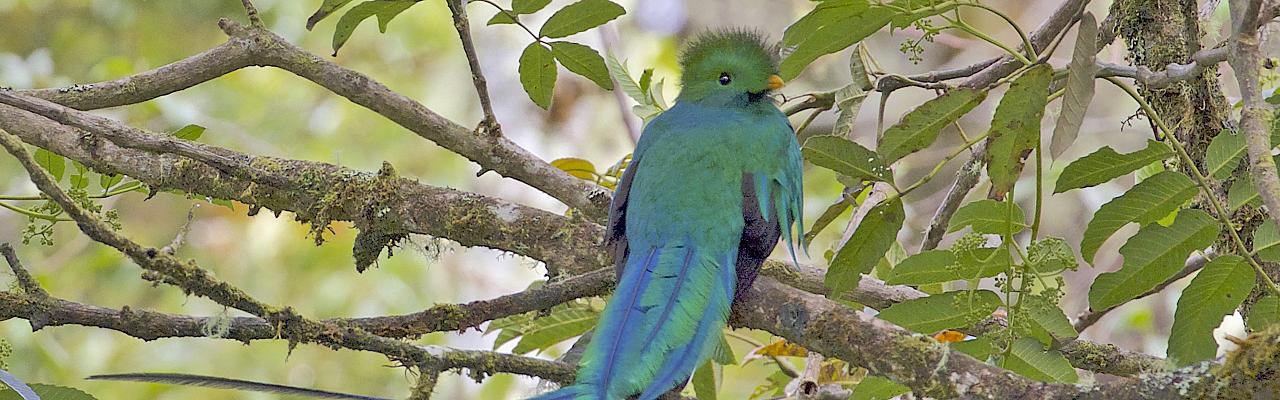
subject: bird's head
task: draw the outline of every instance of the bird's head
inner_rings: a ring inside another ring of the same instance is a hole
[[[751,103],[765,101],[770,91],[782,88],[783,82],[778,75],[778,46],[767,42],[764,36],[757,32],[741,30],[728,30],[704,33],[692,41],[681,53],[679,61],[682,71],[680,99],[706,103],[731,104],[744,102]]]

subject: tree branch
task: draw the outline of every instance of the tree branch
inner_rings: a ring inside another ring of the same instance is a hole
[[[1100,385],[1051,384],[1035,381],[971,358],[925,336],[906,332],[901,328],[826,299],[782,284],[770,278],[761,278],[735,309],[731,324],[773,332],[807,348],[867,368],[871,373],[887,377],[910,388],[919,395],[937,398],[1009,399],[1014,398],[1058,399],[1099,398],[1131,399],[1148,398],[1203,398],[1222,389],[1217,385],[1227,383],[1278,390],[1280,381],[1258,379],[1259,370],[1275,371],[1275,345],[1254,346],[1251,360],[1273,360],[1250,366],[1256,370],[1241,369],[1231,362],[1219,367],[1207,362],[1168,372],[1140,376],[1135,380],[1121,380]],[[1280,334],[1273,331],[1269,335],[1257,338],[1257,343],[1274,343]],[[1096,358],[1098,364],[1107,362]]]
[[[148,272],[160,275],[162,281],[178,286],[187,292],[211,299],[219,304],[248,312],[264,319],[276,327],[277,335],[287,338],[292,343],[316,343],[335,348],[341,347],[380,353],[389,358],[408,365],[421,365],[434,357],[440,357],[408,343],[371,334],[357,327],[322,323],[306,319],[288,307],[279,308],[257,301],[241,290],[211,277],[209,273],[189,261],[184,261],[154,248],[146,248],[117,233],[108,225],[81,207],[58,186],[51,176],[40,167],[15,136],[0,131],[0,143],[28,172],[36,186],[76,221],[82,232],[94,240],[112,247],[126,255]],[[466,359],[472,361],[480,355],[468,353]],[[447,366],[449,359],[436,360]]]
[[[98,137],[111,138],[112,132],[81,131],[13,107],[0,105],[0,127],[32,144],[76,160],[99,172],[128,175],[150,186],[154,192],[171,189],[249,204],[253,213],[259,208],[296,213],[299,220],[310,223],[318,241],[331,221],[352,221],[367,238],[386,238],[385,244],[411,233],[447,237],[466,246],[481,246],[519,253],[546,262],[550,270],[569,269],[577,274],[606,266],[609,258],[601,252],[564,253],[561,243],[596,243],[604,232],[600,226],[573,221],[556,214],[498,199],[429,185],[396,176],[385,169],[379,174],[364,173],[331,164],[248,155],[131,128],[94,116],[86,116],[105,125],[84,125],[121,132],[114,135],[144,136],[138,140],[158,149],[182,148],[188,155],[222,161],[222,170],[187,158],[124,147]],[[232,174],[223,171],[259,171],[276,179],[265,180],[253,175]],[[50,113],[77,114],[74,110],[53,108]]]
[[[391,120],[415,133],[480,165],[483,171],[491,170],[529,185],[585,213],[594,220],[602,221],[611,196],[606,190],[561,171],[504,137],[482,137],[432,111],[414,100],[395,92],[364,74],[347,69],[295,46],[272,32],[223,19],[218,24],[230,36],[228,42],[211,50],[154,70],[112,81],[57,89],[23,90],[19,92],[83,110],[137,103],[184,89],[250,65],[270,66],[286,70],[320,85]]]
[[[1247,1],[1233,0],[1229,3],[1234,30],[1229,45],[1229,61],[1239,86],[1243,106],[1240,122],[1240,130],[1246,140],[1250,162],[1249,167],[1252,177],[1267,208],[1272,221],[1280,221],[1280,177],[1277,173],[1277,168],[1271,153],[1272,145],[1269,133],[1264,123],[1266,115],[1271,111],[1262,99],[1258,70],[1261,66],[1261,57],[1259,53],[1260,41],[1257,30],[1257,25],[1252,22],[1257,20],[1261,1]]]

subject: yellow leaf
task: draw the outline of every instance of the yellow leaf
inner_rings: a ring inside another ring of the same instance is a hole
[[[564,171],[575,177],[585,180],[596,181],[598,175],[595,167],[591,162],[584,159],[570,157],[553,160],[550,164],[555,167]]]
[[[616,179],[620,179],[623,174],[625,170],[629,165],[632,159],[632,154],[629,153],[617,162],[611,166],[607,169],[604,175],[615,178]]]
[[[794,357],[806,357],[808,353],[807,349],[797,344],[788,341],[783,338],[774,342],[758,348],[752,351],[748,357],[748,359],[760,357],[765,357],[772,356],[777,357],[781,356]]]
[[[850,372],[848,363],[838,359],[830,358],[823,360],[820,368],[820,372],[818,378],[819,385],[828,384],[841,384],[850,382],[854,380],[854,376]]]
[[[944,330],[934,335],[934,339],[939,342],[944,343],[954,343],[963,341],[966,337],[966,334],[957,331],[951,330]]]

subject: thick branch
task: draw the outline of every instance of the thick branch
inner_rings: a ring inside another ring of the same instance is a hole
[[[180,337],[208,337],[210,327],[225,326],[225,330],[218,337],[247,343],[254,340],[272,340],[280,337],[275,325],[259,317],[200,317],[125,308],[120,310],[105,308],[54,298],[43,299],[29,290],[26,295],[0,291],[0,317],[30,319],[36,330],[46,326],[77,325],[99,327],[119,331],[143,340]],[[408,338],[439,331],[457,331],[477,326],[482,322],[510,315],[551,308],[555,305],[578,298],[604,294],[613,286],[612,270],[603,269],[561,282],[548,284],[543,287],[492,299],[460,304],[437,305],[419,312],[403,315],[354,318],[338,318],[319,321],[325,324],[357,327],[376,335],[391,338]]]
[[[118,131],[140,135],[156,149],[182,148],[199,157],[222,159],[225,169],[220,169],[181,157],[127,148],[37,115],[0,104],[0,127],[28,142],[80,162],[99,172],[128,175],[148,185],[155,191],[175,189],[210,197],[240,201],[252,207],[294,212],[301,221],[312,223],[315,234],[320,235],[331,221],[352,221],[371,237],[416,233],[449,238],[467,246],[482,246],[520,253],[546,262],[549,268],[568,268],[580,273],[607,266],[608,258],[601,251],[564,253],[562,243],[595,243],[604,230],[597,225],[571,221],[559,215],[489,197],[424,184],[389,174],[364,173],[325,163],[246,155],[153,133],[133,131],[121,126]],[[281,186],[241,174],[228,173],[224,171],[263,171]],[[63,114],[75,113],[69,110],[58,110]]]
[[[110,81],[56,88],[24,90],[14,90],[18,93],[51,101],[80,110],[91,110],[139,103],[192,87],[232,72],[255,64],[250,49],[253,45],[247,37],[231,37],[228,41],[207,51],[153,70]]]
[[[1222,389],[1217,385],[1229,383],[1277,390],[1278,381],[1248,383],[1249,378],[1259,376],[1259,370],[1274,371],[1277,366],[1274,344],[1263,355],[1273,357],[1269,361],[1249,366],[1251,370],[1231,366],[1216,367],[1208,362],[1173,371],[1140,376],[1137,380],[1121,380],[1098,386],[1044,383],[1028,379],[954,351],[926,336],[909,333],[896,326],[815,295],[786,286],[770,278],[761,278],[735,309],[733,324],[770,331],[826,355],[837,357],[908,386],[916,393],[935,398],[1011,399],[1016,398],[1058,399],[1099,398],[1132,399],[1203,398]],[[1275,333],[1266,339],[1275,342]]]
[[[1229,61],[1239,85],[1243,106],[1241,113],[1240,130],[1246,140],[1250,162],[1249,169],[1253,179],[1273,221],[1280,221],[1280,178],[1277,174],[1277,168],[1271,153],[1272,145],[1269,133],[1264,123],[1266,115],[1271,111],[1263,101],[1259,80],[1259,69],[1261,65],[1261,57],[1259,51],[1260,40],[1255,22],[1259,13],[1260,1],[1249,1],[1231,0],[1230,5],[1234,30],[1231,40]]]
[[[210,317],[198,317],[127,308],[110,309],[53,298],[42,301],[31,296],[18,295],[11,292],[0,292],[0,319],[20,318],[35,321],[38,315],[47,315],[48,320],[44,326],[76,325],[97,327],[116,331],[143,340],[171,337],[210,337],[210,331],[225,321],[227,329],[216,337],[247,342],[251,340],[281,340],[274,328],[261,319],[254,317],[232,317],[225,319]],[[562,383],[572,382],[573,367],[564,363],[508,354],[480,351],[452,350],[436,347],[419,348],[415,350],[435,357],[448,369],[465,368],[482,374],[511,373],[540,377]]]
[[[1143,66],[1133,67],[1101,62],[1096,64],[1098,68],[1097,77],[1106,77],[1110,76],[1130,78],[1148,88],[1160,88],[1182,81],[1199,78],[1204,69],[1218,64],[1226,60],[1228,51],[1226,47],[1218,47],[1198,51],[1191,56],[1191,62],[1184,64],[1170,64],[1163,70],[1159,72],[1154,72]]]
[[[371,334],[357,327],[321,323],[304,318],[289,308],[278,308],[258,301],[236,287],[213,278],[207,271],[198,267],[191,261],[184,261],[154,248],[144,247],[116,232],[108,225],[81,207],[59,187],[54,179],[40,167],[18,139],[0,130],[0,145],[18,160],[39,189],[76,221],[81,231],[94,240],[114,248],[129,257],[147,272],[159,275],[161,281],[181,287],[184,291],[208,298],[222,305],[248,312],[269,321],[277,328],[278,336],[286,337],[292,343],[316,343],[335,348],[341,347],[380,353],[391,359],[410,365],[420,365],[436,356],[408,343]],[[33,324],[33,329],[38,329],[38,325]]]

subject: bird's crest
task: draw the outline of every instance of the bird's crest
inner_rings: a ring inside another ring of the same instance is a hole
[[[678,61],[686,76],[710,63],[722,62],[726,59],[731,59],[737,64],[745,63],[754,70],[774,73],[778,71],[780,45],[769,40],[766,35],[758,31],[747,29],[727,29],[705,32],[700,34],[686,45],[679,55]]]

